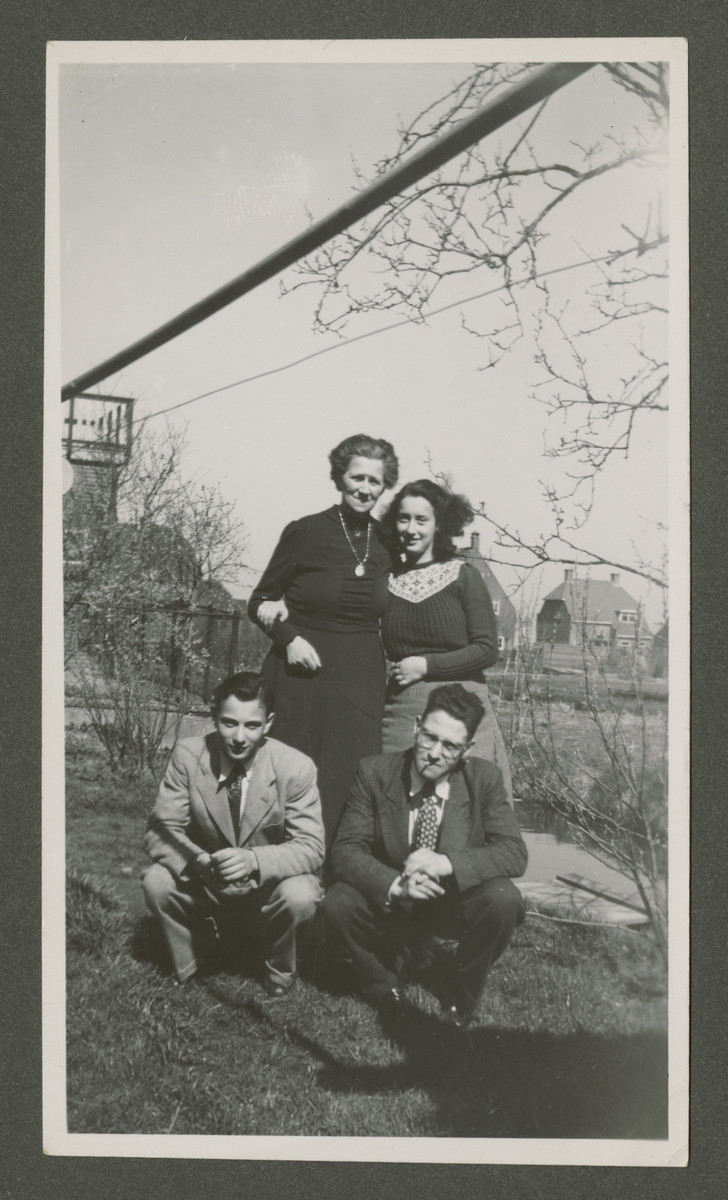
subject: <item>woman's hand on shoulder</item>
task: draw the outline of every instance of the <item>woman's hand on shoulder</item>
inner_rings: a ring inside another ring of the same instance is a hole
[[[309,671],[316,672],[321,668],[321,660],[315,648],[305,639],[299,635],[294,638],[288,645],[286,651],[288,664],[294,666],[300,666]]]
[[[287,621],[289,614],[285,601],[282,599],[277,601],[269,600],[263,600],[257,608],[256,617],[261,626],[269,633],[276,621]]]
[[[392,674],[395,681],[398,685],[403,687],[418,682],[424,678],[427,672],[427,659],[423,656],[408,656],[395,664]]]

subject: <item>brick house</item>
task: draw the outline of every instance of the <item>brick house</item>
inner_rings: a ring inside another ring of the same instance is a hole
[[[492,601],[498,629],[498,645],[499,657],[506,662],[514,646],[517,622],[516,609],[480,551],[479,533],[472,532],[470,546],[458,551],[459,556],[467,560],[478,570],[486,585]]]
[[[652,641],[652,633],[637,602],[620,584],[620,574],[612,573],[609,580],[576,579],[572,569],[566,568],[563,582],[545,597],[537,619],[536,639],[541,644],[581,646],[585,638],[592,649],[606,654],[611,651],[626,652],[646,650]]]

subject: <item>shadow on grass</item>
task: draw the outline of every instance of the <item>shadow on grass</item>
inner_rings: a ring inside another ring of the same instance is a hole
[[[172,973],[171,963],[168,957],[162,934],[157,921],[152,916],[148,915],[143,917],[137,922],[132,931],[129,943],[132,955],[137,961],[156,965],[162,974],[168,975]]]
[[[263,951],[259,933],[254,929],[241,929],[240,924],[231,919],[218,921],[220,938],[217,949],[198,974],[205,977],[219,973],[251,978],[260,978],[262,973]],[[155,918],[149,915],[139,919],[132,932],[129,943],[132,955],[138,961],[154,965],[162,974],[168,976],[172,974],[172,967],[162,933]]]
[[[333,1094],[382,1096],[418,1090],[427,1094],[437,1110],[434,1120],[442,1136],[532,1138],[658,1139],[667,1137],[667,1039],[657,1033],[610,1037],[580,1032],[562,1037],[545,1032],[477,1028],[463,1030],[408,1004],[401,1014],[379,1016],[382,1031],[405,1056],[403,1062],[385,1066],[354,1065],[342,1062],[318,1041],[285,1022],[285,1036],[315,1056],[322,1065],[317,1077],[318,1087]],[[237,1004],[259,1019],[277,1027],[274,1016],[254,1000],[241,1000]]]
[[[216,916],[219,938],[218,947],[202,974],[207,975],[221,973],[241,976],[245,978],[262,978],[264,956],[261,925],[245,924],[235,910],[223,910]],[[340,947],[330,942],[327,945],[320,914],[315,919],[310,925],[299,930],[297,941],[298,953],[298,974],[319,990],[335,995],[348,994],[355,986],[349,969],[340,957]],[[154,965],[163,975],[171,975],[172,968],[159,924],[151,915],[141,917],[134,927],[129,943],[133,957],[139,961]]]
[[[338,1019],[336,1003],[321,1004],[317,991],[301,988],[286,1002],[256,1001],[239,979],[259,973],[259,947],[254,941],[229,942],[215,978],[205,980],[205,988],[232,1013],[244,1012],[254,1021],[234,1036],[255,1037],[255,1028],[279,1035],[289,1047],[304,1050],[313,1069],[302,1086],[317,1088],[323,1097],[372,1097],[372,1105],[402,1097],[402,1130],[408,1130],[407,1109],[413,1092],[430,1100],[426,1122],[436,1135],[487,1138],[659,1139],[667,1137],[667,1038],[657,1033],[609,1034],[579,1030],[561,1035],[542,1030],[476,1026],[465,1032],[409,1002],[400,1015],[378,1015],[379,1028],[398,1053],[399,1062],[382,1062],[377,1037],[370,1048],[380,1062],[367,1063],[373,1019],[361,1022],[359,1041],[353,1050],[345,1023],[356,1015],[350,1001]],[[78,973],[91,956],[111,955],[114,961],[131,942],[133,957],[162,967],[166,957],[153,919],[144,917],[131,931],[127,915],[112,895],[104,894],[89,877],[71,882],[67,940]],[[161,1003],[160,1027],[177,1012]],[[295,1075],[282,1075],[276,1086],[297,1086]],[[312,1035],[309,1019],[319,1023]],[[315,947],[307,950],[315,962]]]
[[[440,1126],[452,1136],[604,1138],[663,1138],[667,1136],[667,1040],[656,1034],[609,1037],[581,1032],[558,1037],[546,1031],[531,1032],[506,1029],[459,1029],[417,1009],[409,1009],[402,1015],[381,1017],[384,1031],[405,1055],[405,1063],[383,1068],[326,1067],[319,1076],[320,1085],[334,1092],[376,1094],[382,1091],[424,1089],[437,1107]]]
[[[260,944],[249,938],[225,939],[212,971],[220,976],[206,983],[214,996],[232,1009],[242,1010],[305,1051],[320,1065],[315,1083],[323,1092],[341,1097],[372,1096],[372,1100],[415,1091],[426,1094],[434,1108],[432,1122],[441,1136],[532,1138],[658,1139],[667,1137],[667,1038],[660,1033],[600,1034],[581,1030],[568,1034],[477,1026],[464,1031],[408,1002],[401,1014],[379,1014],[380,1029],[402,1056],[402,1061],[386,1065],[367,1065],[344,1060],[326,1044],[328,1039],[310,1036],[283,1014],[233,988],[230,977],[256,977],[260,969]],[[333,946],[328,947],[329,971],[320,970],[322,949],[310,935],[303,938],[302,975],[324,992],[334,996],[349,991],[347,976],[331,970]],[[166,957],[155,923],[148,917],[138,924],[132,937],[132,951],[137,958],[164,968]]]

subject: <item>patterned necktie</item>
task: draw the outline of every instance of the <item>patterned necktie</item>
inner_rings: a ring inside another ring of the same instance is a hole
[[[439,828],[437,816],[438,810],[436,796],[433,789],[423,794],[422,801],[417,821],[415,840],[415,849],[423,848],[432,850],[436,850]]]
[[[242,790],[242,781],[244,772],[238,770],[234,776],[226,781],[226,785],[228,794],[228,799],[235,837],[236,844],[238,840],[240,829],[240,809]]]

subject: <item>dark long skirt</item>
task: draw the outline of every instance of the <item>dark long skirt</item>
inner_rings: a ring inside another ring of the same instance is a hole
[[[322,662],[322,669],[314,674],[288,665],[284,651],[272,648],[262,668],[273,689],[275,717],[270,735],[308,754],[317,765],[327,850],[333,841],[360,759],[381,752],[381,733],[385,686],[385,667],[379,633],[340,634],[306,629],[303,635],[317,650]]]

